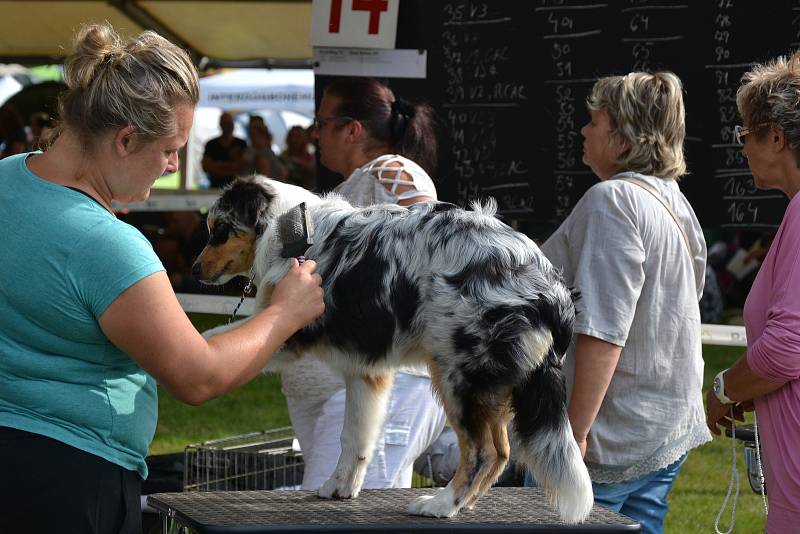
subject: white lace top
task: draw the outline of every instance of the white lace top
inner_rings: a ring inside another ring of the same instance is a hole
[[[426,196],[436,200],[437,196],[435,185],[429,175],[417,164],[411,160],[399,155],[386,154],[378,157],[352,172],[350,176],[334,190],[340,194],[355,206],[364,206],[383,203],[397,203],[403,200],[421,196]],[[408,190],[398,194],[396,189],[400,186],[414,186]],[[403,179],[403,172],[413,180],[409,182]]]

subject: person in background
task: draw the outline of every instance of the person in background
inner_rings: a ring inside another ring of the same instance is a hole
[[[24,125],[17,111],[9,105],[0,106],[0,159],[16,154],[24,152],[29,149],[27,133],[25,130]]]
[[[259,174],[281,181],[286,181],[287,171],[285,166],[274,153],[272,147],[273,137],[262,117],[251,114],[248,127],[248,133],[250,144],[243,154],[247,164],[240,175]]]
[[[48,132],[52,129],[54,125],[52,120],[46,112],[39,111],[31,115],[29,122],[29,145],[32,150],[42,150],[45,146],[48,136]]]
[[[569,418],[592,479],[596,503],[639,520],[645,533],[661,533],[668,508],[667,496],[689,450],[711,440],[703,418],[702,388],[703,370],[699,302],[703,289],[707,251],[702,230],[691,206],[678,187],[678,179],[687,172],[684,157],[685,117],[681,82],[672,72],[629,74],[598,79],[587,101],[592,120],[583,127],[583,161],[601,179],[579,201],[570,215],[541,248],[553,265],[563,270],[566,283],[581,292],[576,304],[575,340],[564,361],[568,382]]]
[[[249,164],[243,157],[248,144],[243,140],[234,136],[234,120],[232,115],[224,111],[220,116],[219,124],[221,131],[221,135],[208,141],[205,146],[202,162],[203,171],[207,174],[210,186],[214,188],[221,188],[233,181],[236,176],[244,172]]]
[[[199,94],[198,77],[189,54],[149,30],[123,42],[110,25],[85,25],[75,36],[75,50],[66,60],[64,78],[68,88],[60,100],[61,130],[46,152],[23,153],[0,161],[0,225],[14,229],[0,240],[0,256],[9,259],[0,274],[0,458],[6,459],[0,479],[0,533],[141,533],[140,490],[147,473],[145,458],[157,424],[157,382],[180,401],[197,406],[251,380],[289,336],[324,311],[321,281],[313,261],[293,265],[272,294],[271,305],[241,326],[207,340],[196,330],[179,304],[162,265],[146,238],[136,229],[115,218],[111,202],[145,201],[156,178],[178,169],[178,152],[188,139]]]
[[[744,305],[747,351],[731,367],[719,373],[707,395],[707,424],[714,434],[720,434],[719,425],[729,429],[736,419],[742,419],[743,411],[755,409],[769,507],[765,530],[770,534],[796,532],[800,523],[800,385],[800,234],[800,133],[800,50],[790,58],[781,57],[763,65],[757,65],[744,75],[742,84],[737,93],[737,106],[744,125],[735,128],[736,140],[741,144],[756,186],[762,190],[780,190],[790,199],[781,224],[758,271]]]
[[[281,153],[280,158],[288,168],[287,182],[304,188],[310,190],[314,190],[316,186],[316,163],[311,144],[309,131],[298,125],[290,127],[286,137],[286,149]]]
[[[721,290],[718,283],[716,272],[708,263],[705,270],[703,295],[700,301],[701,321],[705,324],[716,324],[720,323],[724,307]]]
[[[366,206],[381,202],[407,205],[436,199],[436,189],[425,168],[430,169],[435,159],[435,137],[433,133],[431,109],[426,105],[414,105],[397,98],[388,87],[370,78],[344,78],[335,81],[326,88],[317,113],[314,136],[318,144],[322,164],[348,178],[336,190],[355,205]],[[282,373],[282,389],[286,397],[291,420],[305,458],[302,489],[317,489],[331,477],[340,454],[345,402],[344,380],[326,364],[313,358],[303,358]],[[445,423],[444,412],[433,394],[427,367],[403,368],[396,374],[386,420],[364,482],[363,488],[410,487],[414,460],[438,437]]]
[[[158,229],[164,232],[151,241],[157,254],[165,268],[175,293],[187,292],[192,293],[202,292],[202,284],[191,274],[191,267],[208,241],[208,230],[204,219],[198,211],[171,211],[163,213],[164,227]]]

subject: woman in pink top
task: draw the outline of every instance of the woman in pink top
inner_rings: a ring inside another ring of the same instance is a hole
[[[718,374],[707,396],[707,421],[711,431],[719,435],[718,425],[731,427],[731,407],[736,418],[754,405],[763,449],[764,468],[769,505],[766,529],[769,534],[796,532],[800,521],[800,197],[800,84],[800,50],[789,59],[781,57],[767,64],[757,66],[745,75],[737,96],[737,104],[745,127],[736,127],[735,138],[743,147],[756,186],[760,189],[776,189],[784,192],[791,199],[781,225],[749,293],[744,311],[748,344],[747,353],[728,369]]]

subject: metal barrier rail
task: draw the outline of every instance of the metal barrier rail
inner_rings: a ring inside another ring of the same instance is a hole
[[[146,201],[127,204],[123,204],[116,201],[112,201],[112,208],[117,211],[124,212],[163,211],[192,211],[208,209],[219,197],[219,192],[210,192],[204,191],[179,194],[167,194],[153,193]]]
[[[240,297],[202,295],[182,293],[177,293],[178,299],[186,312],[228,315],[232,313],[239,301]],[[746,335],[744,326],[707,324],[701,324],[701,337],[703,344],[746,347]],[[254,298],[246,298],[238,314],[244,316],[252,314],[254,310]]]

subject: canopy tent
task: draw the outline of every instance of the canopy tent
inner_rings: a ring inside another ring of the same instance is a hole
[[[314,76],[311,70],[269,69],[239,69],[200,79],[201,95],[198,107],[215,107],[225,109],[236,109],[241,111],[262,110],[287,110],[307,114],[313,114],[314,106]]]
[[[0,0],[0,63],[16,63],[37,64],[57,62],[69,52],[73,33],[83,23],[108,21],[124,36],[134,35],[145,29],[153,29],[190,51],[201,69],[207,66],[267,66],[308,67],[312,54],[309,39],[312,0],[38,0],[10,1]]]

